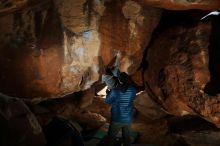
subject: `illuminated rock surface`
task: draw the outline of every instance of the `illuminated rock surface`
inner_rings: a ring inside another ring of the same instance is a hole
[[[103,66],[109,64],[118,51],[122,54],[120,70],[128,73],[144,92],[138,96],[135,105],[137,113],[133,127],[141,132],[152,141],[142,137],[140,141],[148,143],[155,143],[159,137],[158,144],[162,144],[168,139],[166,146],[178,144],[180,139],[189,144],[194,145],[198,139],[187,139],[192,135],[200,137],[209,137],[218,144],[218,139],[214,138],[216,133],[209,129],[210,135],[188,132],[183,133],[181,137],[165,134],[169,132],[169,122],[166,118],[172,115],[181,117],[191,115],[198,116],[220,127],[219,100],[220,84],[219,52],[220,16],[212,16],[202,21],[200,19],[212,10],[218,10],[220,6],[220,0],[204,0],[88,0],[13,0],[0,1],[0,67],[0,92],[12,96],[24,99],[39,121],[41,125],[45,125],[52,116],[57,115],[88,124],[90,129],[99,127],[110,119],[110,107],[104,103],[104,99],[96,98],[96,94],[101,87],[100,79]],[[154,137],[144,131],[159,133]],[[149,120],[160,120],[149,125]]]

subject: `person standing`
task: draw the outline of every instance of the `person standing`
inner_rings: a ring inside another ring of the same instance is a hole
[[[122,134],[123,142],[124,146],[129,146],[131,145],[130,138],[130,133],[131,125],[133,118],[133,102],[135,98],[136,94],[136,90],[134,86],[129,82],[128,75],[125,73],[121,73],[119,77],[120,82],[120,86],[115,87],[110,90],[107,90],[107,94],[106,97],[105,102],[112,105],[111,110],[111,120],[109,128],[107,138],[108,136],[108,146],[113,146],[113,141],[115,140],[117,133],[121,130],[122,130]]]

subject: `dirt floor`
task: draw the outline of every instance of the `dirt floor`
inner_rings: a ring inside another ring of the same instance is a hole
[[[138,114],[135,119],[132,125],[132,129],[139,132],[140,135],[136,142],[136,143],[143,144],[149,144],[161,146],[169,146],[173,145],[174,141],[172,136],[168,134],[168,128],[167,121],[166,119],[162,119],[151,121],[145,118],[143,115],[139,114]]]

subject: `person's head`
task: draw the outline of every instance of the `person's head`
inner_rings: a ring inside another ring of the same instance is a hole
[[[130,79],[128,74],[124,72],[120,73],[120,74],[118,78],[120,82],[121,83],[125,85],[131,84],[130,83]]]

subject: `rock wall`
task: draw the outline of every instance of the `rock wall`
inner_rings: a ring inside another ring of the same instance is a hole
[[[0,73],[1,75],[1,82],[5,84],[0,84],[1,88],[1,92],[16,96],[25,97],[48,96],[52,93],[58,94],[57,90],[59,86],[60,78],[60,69],[62,62],[63,54],[62,48],[62,44],[63,36],[62,38],[61,24],[58,15],[53,7],[52,3],[47,3],[47,5],[41,8],[37,5],[36,6],[38,7],[29,9],[29,8],[9,14],[1,16],[0,20],[1,38],[2,42],[0,46],[1,61],[0,61],[2,69]]]
[[[0,67],[0,91],[9,95],[25,98],[30,108],[35,114],[41,125],[45,125],[54,115],[60,116],[87,124],[92,128],[97,128],[110,119],[110,107],[104,103],[104,99],[94,98],[94,93],[97,88],[95,83],[100,81],[101,71],[104,65],[107,65],[119,51],[122,55],[120,69],[131,75],[137,84],[145,85],[146,91],[138,95],[135,104],[137,115],[143,116],[144,120],[148,119],[155,120],[171,115],[181,116],[188,115],[196,115],[211,122],[220,127],[219,100],[219,68],[219,41],[214,38],[219,38],[219,20],[214,23],[210,23],[210,18],[201,23],[200,18],[209,12],[207,11],[185,11],[189,9],[210,10],[220,9],[220,1],[216,0],[211,1],[205,0],[71,0],[5,0],[0,2]],[[75,93],[68,98],[51,100],[47,98],[59,98],[71,93]],[[142,131],[146,131],[146,123],[137,124]],[[173,17],[166,19],[166,13],[172,13]],[[36,98],[46,101],[35,103]],[[16,111],[12,110],[19,124],[20,119],[16,117]],[[175,10],[186,10],[184,11],[168,11],[164,9]],[[1,121],[5,121],[4,117],[0,114]],[[41,136],[42,144],[45,140]],[[26,119],[36,121],[36,119]],[[141,138],[146,140],[146,136]],[[4,109],[4,105],[0,107]]]
[[[1,33],[0,37],[3,42],[0,46],[2,71],[0,73],[1,77],[0,80],[6,84],[0,84],[0,91],[9,95],[27,98],[35,98],[39,97],[48,98],[60,97],[67,94],[88,89],[100,78],[101,70],[104,65],[108,64],[118,51],[123,54],[120,69],[131,74],[138,68],[141,61],[143,52],[149,41],[152,33],[160,20],[161,10],[156,8],[142,6],[136,2],[132,1],[114,1],[110,2],[82,0],[77,0],[71,1],[67,0],[61,1],[38,1],[21,1],[21,6],[15,1],[10,2],[6,1],[1,3],[1,10],[0,25]]]
[[[198,115],[214,123],[219,127],[219,118],[220,118],[218,113],[219,107],[218,103],[219,99],[218,95],[216,96],[210,96],[204,92],[204,88],[210,79],[209,66],[209,43],[210,35],[213,29],[211,23],[207,22],[191,21],[190,25],[184,22],[190,19],[186,19],[182,15],[178,15],[181,19],[175,21],[175,26],[170,24],[160,30],[157,37],[148,51],[147,59],[149,63],[149,66],[145,74],[145,78],[154,94],[156,95],[156,100],[169,112],[174,115],[181,116],[189,114]]]
[[[1,67],[0,78],[0,91],[7,94],[24,98],[56,98],[68,94],[89,89],[97,81],[99,81],[103,65],[107,65],[112,59],[117,52],[121,52],[122,56],[120,70],[135,75],[134,79],[139,81],[139,85],[143,79],[148,82],[148,86],[153,93],[155,99],[166,110],[175,115],[196,114],[218,125],[219,124],[218,103],[218,96],[211,98],[203,91],[210,79],[209,64],[209,37],[213,26],[209,23],[197,22],[207,12],[202,10],[198,16],[194,10],[190,13],[185,12],[185,18],[179,23],[181,16],[177,22],[170,25],[164,24],[162,19],[159,27],[157,27],[161,17],[162,8],[179,10],[188,9],[200,9],[211,10],[216,9],[219,5],[219,1],[213,1],[213,3],[203,0],[199,1],[166,1],[110,0],[106,1],[96,0],[76,0],[72,1],[66,0],[59,0],[55,1],[5,1],[0,3],[0,39],[2,42],[0,45],[0,63]],[[89,102],[83,97],[80,106],[85,107],[92,102],[92,91],[87,91],[83,94],[89,97]],[[143,67],[146,60],[150,65]],[[142,70],[137,71],[141,65]],[[165,21],[173,21],[171,18]],[[146,68],[147,70],[143,77],[142,77]],[[146,46],[150,49],[145,50]],[[189,17],[194,19],[185,19]],[[178,18],[177,14],[174,18]]]
[[[122,53],[121,65],[120,67],[121,71],[124,71],[130,74],[133,74],[139,66],[141,62],[144,50],[148,44],[151,38],[151,34],[159,22],[161,13],[160,9],[149,7],[143,6],[136,2],[132,1],[125,1],[121,0],[119,1],[113,1],[106,3],[106,9],[101,19],[100,25],[101,47],[101,55],[105,64],[109,63],[113,57],[118,51]]]
[[[43,3],[43,7],[39,4],[35,4],[31,7],[26,6],[22,7],[18,10],[10,12],[11,11],[5,11],[9,9],[13,10],[13,7],[7,7],[6,2],[1,4],[2,6],[6,5],[6,8],[2,10],[0,21],[1,37],[2,43],[0,46],[2,71],[0,72],[1,76],[1,81],[5,84],[1,84],[0,91],[14,96],[26,98],[47,97],[56,97],[82,90],[88,89],[93,83],[99,79],[99,51],[100,41],[98,31],[98,19],[103,10],[102,4],[88,1],[79,1],[75,0],[70,3],[67,1],[60,1]],[[28,4],[32,2],[27,2]]]
[[[56,2],[56,6],[60,15],[63,26],[64,31],[63,32],[64,40],[63,44],[64,52],[64,62],[62,65],[61,73],[62,79],[60,87],[60,92],[66,93],[70,93],[82,90],[88,89],[95,82],[99,79],[99,60],[100,40],[98,31],[99,17],[102,13],[104,7],[100,1],[89,1],[75,0],[70,2],[69,0],[61,0]]]
[[[143,4],[144,5],[150,5],[150,6],[163,8],[171,10],[187,10],[192,9],[209,10],[218,10],[220,6],[220,2],[218,0],[214,0],[210,2],[209,0],[134,0]]]

